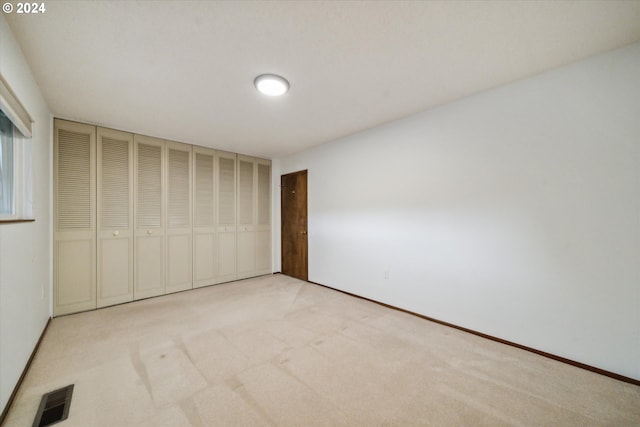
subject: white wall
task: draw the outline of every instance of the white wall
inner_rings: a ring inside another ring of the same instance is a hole
[[[282,174],[308,168],[309,246],[309,280],[317,282],[640,380],[640,43],[360,133],[274,161],[274,186]],[[279,236],[279,192],[275,192],[274,236]],[[276,237],[274,248],[275,271],[280,270],[280,247]]]
[[[34,120],[32,144],[33,174],[33,213],[36,221],[31,223],[9,224],[0,224],[0,412],[3,410],[50,316],[51,296],[51,201],[51,116],[18,45],[15,40],[4,18],[0,15],[0,71]]]

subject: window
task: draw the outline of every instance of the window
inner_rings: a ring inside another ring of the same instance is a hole
[[[32,211],[31,166],[31,128],[32,122],[30,117],[0,74],[0,221],[30,219],[33,215]]]
[[[14,128],[11,122],[1,110],[0,113],[0,217],[15,216],[15,202],[14,157],[13,142]]]

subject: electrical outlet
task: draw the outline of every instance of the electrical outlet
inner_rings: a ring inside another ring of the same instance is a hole
[[[389,279],[390,278],[390,274],[389,270],[385,270],[384,273],[384,277],[385,279]]]

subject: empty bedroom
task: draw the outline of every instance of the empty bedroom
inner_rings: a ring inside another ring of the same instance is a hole
[[[0,426],[19,426],[640,426],[640,0],[476,1],[19,1],[5,0],[0,18]]]

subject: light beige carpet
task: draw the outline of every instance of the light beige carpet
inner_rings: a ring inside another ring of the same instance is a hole
[[[42,394],[71,383],[75,384],[69,418],[59,426],[315,426],[399,426],[422,425],[447,426],[571,426],[640,426],[640,388],[475,336],[331,290],[281,275],[274,275],[225,284],[54,319],[6,420],[6,426],[31,426]]]

